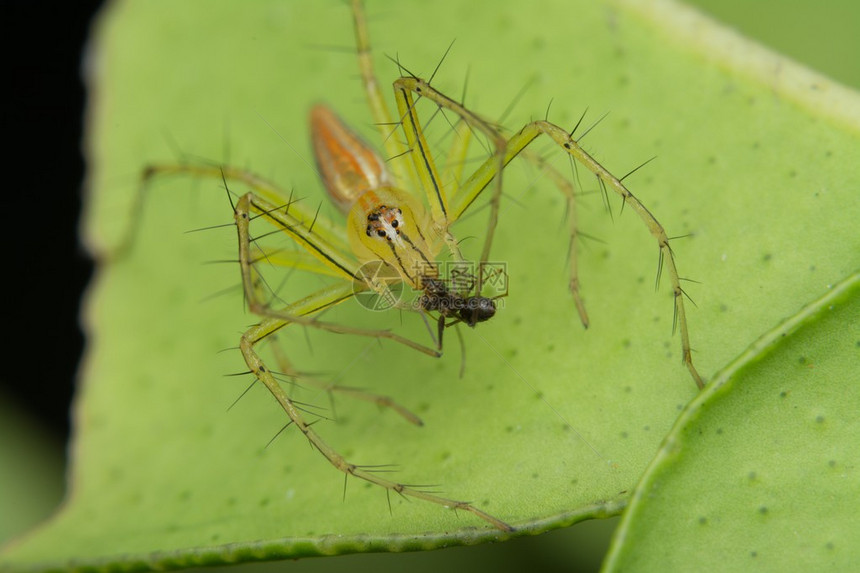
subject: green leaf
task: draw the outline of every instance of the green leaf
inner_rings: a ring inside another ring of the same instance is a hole
[[[673,235],[679,267],[698,306],[688,311],[696,362],[706,378],[725,367],[762,334],[860,267],[857,189],[860,184],[857,95],[714,30],[672,4],[609,4],[546,0],[524,12],[519,4],[398,3],[397,8],[370,4],[371,35],[381,78],[395,79],[397,72],[380,54],[397,55],[412,72],[429,77],[452,38],[458,39],[433,84],[458,98],[469,69],[468,106],[498,118],[523,87],[529,86],[505,124],[514,128],[550,109],[550,119],[571,128],[587,106],[591,120],[612,111],[583,141],[602,163],[621,176],[653,155],[659,157],[625,181]],[[247,369],[233,346],[255,317],[243,313],[235,265],[202,263],[237,258],[230,207],[218,181],[172,178],[151,187],[130,256],[104,264],[88,296],[86,315],[90,343],[77,404],[72,476],[67,503],[54,519],[4,551],[0,563],[5,569],[147,569],[371,550],[418,549],[504,538],[470,516],[399,498],[360,483],[344,479],[290,429],[266,449],[266,443],[285,423],[284,415],[260,386],[226,411],[251,381],[225,375]],[[511,291],[497,319],[465,334],[466,375],[459,379],[460,358],[454,335],[438,361],[390,344],[297,329],[282,336],[292,360],[303,370],[325,371],[340,382],[387,394],[422,415],[425,427],[411,427],[391,413],[336,397],[337,422],[319,422],[316,429],[352,462],[397,465],[396,480],[433,485],[531,533],[619,512],[695,389],[680,361],[679,340],[672,336],[672,296],[665,283],[654,293],[657,245],[632,211],[605,213],[594,183],[580,168],[582,229],[594,237],[580,256],[583,292],[593,323],[587,332],[580,326],[568,292],[563,202],[547,181],[532,188],[533,173],[513,167],[493,255],[508,264]],[[89,66],[94,74],[88,149],[92,169],[86,239],[94,253],[110,253],[129,223],[138,174],[146,163],[176,160],[176,151],[251,168],[316,203],[323,194],[308,161],[306,114],[311,103],[324,98],[375,142],[351,53],[327,48],[353,45],[348,10],[339,3],[256,2],[236,7],[188,1],[114,4],[103,16]],[[383,319],[347,303],[326,314],[326,320],[361,325]],[[483,236],[483,214],[455,229],[459,237]],[[308,295],[318,282],[290,280],[286,299]],[[305,389],[297,398],[327,408],[328,396]],[[225,228],[189,234],[183,232],[214,225]]]
[[[856,383],[860,338],[860,273],[856,274],[764,336],[716,376],[706,390],[685,409],[633,496],[616,533],[605,571],[692,570],[711,563],[721,570],[818,570],[849,571],[860,561],[860,516],[856,494],[860,489],[860,477],[855,458],[860,436],[860,388]]]

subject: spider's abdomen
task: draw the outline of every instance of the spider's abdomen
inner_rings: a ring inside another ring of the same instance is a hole
[[[374,149],[355,133],[329,108],[322,104],[317,104],[310,111],[311,137],[315,160],[323,183],[329,196],[337,207],[344,213],[348,213],[362,193],[390,184],[390,178],[381,159]]]

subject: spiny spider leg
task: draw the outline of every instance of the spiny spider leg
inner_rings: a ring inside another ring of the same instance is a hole
[[[395,97],[405,123],[404,130],[411,146],[415,164],[423,181],[432,186],[436,181],[433,165],[426,161],[426,151],[413,93],[453,112],[492,141],[496,150],[461,187],[446,211],[447,221],[454,222],[465,212],[491,181],[496,180],[490,203],[490,222],[481,261],[485,262],[488,258],[498,215],[501,192],[501,177],[504,166],[540,136],[546,135],[597,178],[602,188],[609,188],[636,212],[658,244],[661,264],[666,266],[674,297],[675,315],[680,333],[683,361],[698,388],[703,388],[704,383],[693,363],[682,287],[667,233],[664,228],[645,206],[622,182],[582,148],[569,132],[546,120],[532,121],[507,140],[494,125],[437,90],[418,77],[402,77],[394,82]],[[584,309],[579,312],[582,318]]]

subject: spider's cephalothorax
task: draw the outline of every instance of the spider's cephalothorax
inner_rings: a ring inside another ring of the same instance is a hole
[[[420,202],[404,191],[391,187],[381,187],[367,190],[358,197],[348,215],[347,236],[353,251],[361,262],[381,261],[393,268],[414,288],[420,290],[423,276],[436,267],[434,261],[439,250],[438,241],[429,236],[432,232],[426,212]]]
[[[403,224],[402,212],[399,208],[382,205],[372,211],[367,216],[367,221],[366,234],[368,237],[377,236],[391,241],[399,234]]]

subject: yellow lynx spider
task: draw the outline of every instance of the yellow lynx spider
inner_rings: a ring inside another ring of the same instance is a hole
[[[467,291],[451,287],[434,262],[444,249],[454,262],[465,262],[450,227],[465,215],[485,189],[489,195],[489,222],[478,268],[489,259],[502,197],[502,171],[519,153],[539,167],[563,193],[570,214],[574,213],[574,189],[568,180],[526,147],[544,135],[578,164],[594,174],[603,190],[615,192],[638,216],[655,239],[672,288],[684,363],[699,389],[704,385],[692,361],[683,292],[668,236],[660,223],[627,187],[582,148],[571,132],[545,120],[532,121],[507,138],[497,126],[431,86],[430,82],[408,74],[392,82],[398,115],[391,116],[375,73],[361,0],[352,1],[358,61],[363,84],[387,157],[408,159],[386,162],[327,107],[319,104],[310,111],[312,139],[317,166],[329,197],[346,216],[346,225],[337,225],[318,217],[318,212],[286,197],[274,184],[244,169],[185,164],[147,166],[143,182],[160,175],[181,173],[234,180],[254,190],[241,196],[234,206],[243,290],[249,309],[262,319],[242,335],[239,348],[254,377],[265,385],[298,430],[338,470],[393,492],[471,513],[503,531],[513,531],[512,526],[467,502],[444,498],[417,487],[383,478],[371,469],[351,463],[325,442],[299,405],[276,377],[282,375],[296,379],[302,375],[291,367],[284,354],[276,350],[279,371],[270,370],[256,350],[257,345],[292,323],[334,332],[391,340],[433,356],[440,356],[443,330],[454,323],[463,322],[470,326],[491,319],[496,311],[495,298],[480,296],[485,276],[480,269]],[[390,284],[365,269],[368,262],[384,269],[421,294],[417,310],[439,321],[434,346],[427,346],[386,330],[363,329],[320,320],[317,315],[363,291],[385,296]],[[454,157],[464,157],[470,132],[481,134],[491,145],[491,154],[481,165],[454,188],[445,183],[452,178],[440,176],[415,106],[419,98],[430,102],[459,118],[455,128],[462,137],[451,152]],[[276,266],[309,268],[340,280],[299,300],[276,309],[264,296],[264,286],[257,265],[263,260]],[[264,220],[303,249],[292,254],[262,249],[249,229],[253,221]],[[582,324],[587,326],[589,320],[579,293],[576,220],[571,214],[570,276],[569,287]],[[421,423],[416,416],[387,397],[334,385],[325,387],[392,408],[412,423]],[[391,132],[397,127],[402,131],[405,142]]]

